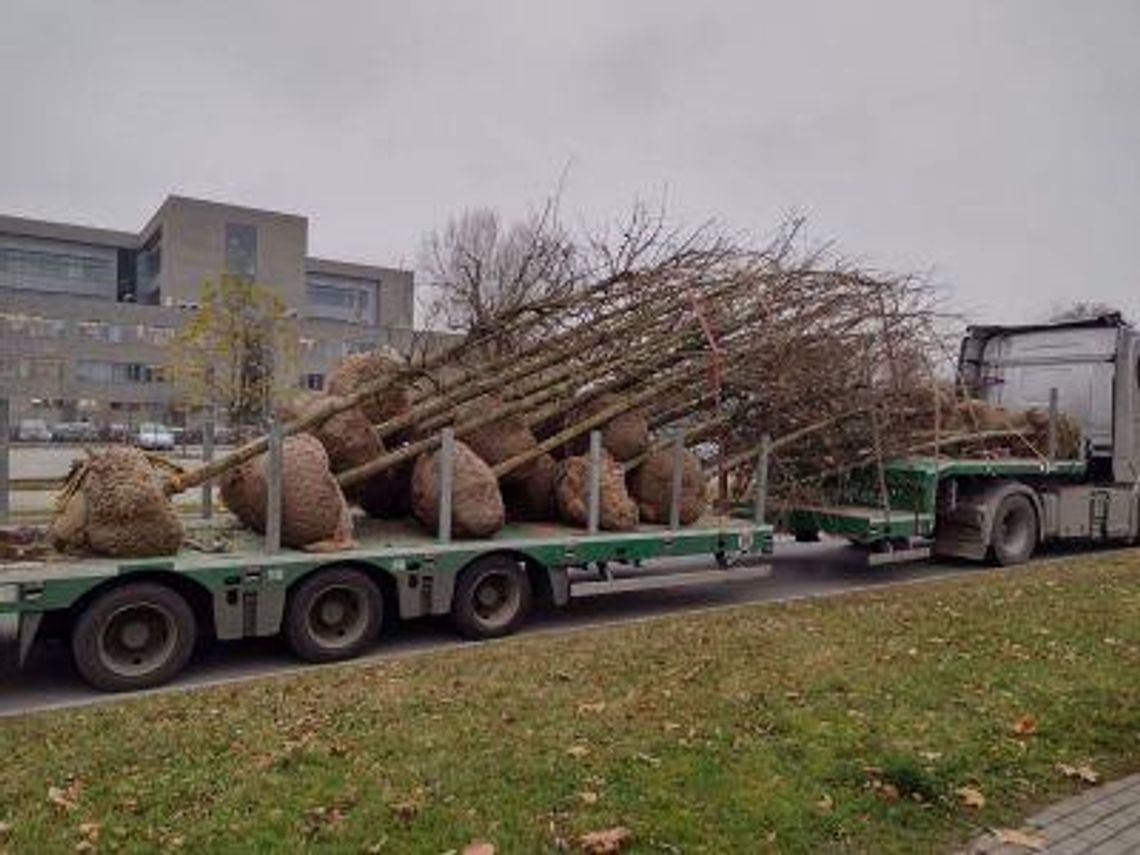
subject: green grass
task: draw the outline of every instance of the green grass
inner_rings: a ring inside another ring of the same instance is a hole
[[[583,833],[623,824],[634,832],[630,851],[926,851],[954,846],[987,827],[1013,825],[1034,808],[1081,786],[1057,772],[1057,763],[1089,764],[1107,779],[1140,768],[1140,553],[1133,551],[819,601],[750,606],[568,634],[549,634],[194,692],[167,694],[84,710],[40,715],[0,723],[0,819],[13,852],[73,851],[97,823],[100,850],[146,850],[174,846],[200,851],[300,849],[440,853],[485,838],[507,853],[573,848]],[[955,791],[969,785],[985,795],[984,808],[965,807]],[[1011,727],[1022,716],[1033,716],[1037,732],[1018,736]],[[48,800],[49,787],[60,788],[71,809]]]

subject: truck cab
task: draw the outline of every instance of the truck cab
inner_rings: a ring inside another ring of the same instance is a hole
[[[1092,479],[1111,483],[1132,484],[1140,480],[1140,335],[1116,313],[1088,320],[1028,326],[976,326],[968,328],[959,356],[959,378],[971,395],[987,403],[1013,409],[1048,408],[1052,389],[1056,391],[1058,408],[1079,422],[1085,442],[1084,452]]]

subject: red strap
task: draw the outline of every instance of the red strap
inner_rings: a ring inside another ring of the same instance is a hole
[[[713,387],[716,406],[719,410],[720,404],[722,381],[722,364],[723,352],[720,346],[711,323],[704,310],[700,296],[691,292],[690,297],[694,313],[699,323],[710,349],[711,354],[710,367],[710,377]]]

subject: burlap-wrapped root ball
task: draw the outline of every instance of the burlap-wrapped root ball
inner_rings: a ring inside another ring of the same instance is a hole
[[[599,525],[602,529],[614,531],[626,531],[635,528],[638,522],[638,507],[627,491],[622,466],[608,454],[603,454],[600,474],[599,507]],[[555,483],[556,502],[560,517],[565,522],[581,526],[588,526],[588,493],[590,462],[589,456],[575,456],[563,460],[559,465]]]
[[[132,447],[113,447],[91,453],[80,487],[70,496],[49,530],[49,536],[56,548],[67,551],[87,552],[114,557],[144,557],[175,554],[183,540],[183,526],[163,488],[163,478],[143,452]]]
[[[366,384],[390,375],[394,375],[404,367],[404,361],[394,350],[381,348],[376,350],[350,355],[342,359],[329,375],[327,387],[329,394],[339,396],[350,395]],[[402,382],[388,386],[376,394],[366,397],[361,403],[361,408],[372,423],[379,423],[404,413],[410,404],[408,387]]]
[[[500,485],[508,519],[520,521],[552,521],[558,519],[558,512],[555,494],[555,483],[558,467],[557,461],[549,454],[543,454],[530,465],[525,467],[526,473],[525,478],[509,480],[504,478]]]
[[[463,434],[463,440],[481,459],[492,467],[532,449],[537,445],[537,440],[520,414],[503,414],[491,422]],[[464,422],[502,409],[503,405],[497,398],[479,400],[461,408],[458,420]],[[503,479],[504,483],[525,484],[533,466],[533,462],[508,473]]]
[[[320,441],[311,434],[302,433],[285,438],[283,445],[282,507],[281,539],[284,545],[294,548],[321,548],[330,543],[342,548],[351,546],[351,519],[345,499],[329,468],[329,459]],[[221,496],[227,507],[248,527],[259,533],[264,533],[266,522],[267,481],[268,457],[264,454],[225,473],[220,479]]]
[[[351,407],[308,429],[321,443],[327,453],[331,470],[338,473],[362,464],[383,453],[385,447],[361,407]],[[321,410],[344,402],[338,396],[302,393],[291,402],[278,410],[282,419],[290,421],[309,416]]]
[[[616,460],[622,462],[628,461],[645,452],[651,442],[647,418],[643,412],[635,408],[621,413],[602,425],[602,445]],[[610,393],[604,393],[576,407],[567,417],[566,426],[572,426],[622,401],[621,396]],[[569,454],[584,454],[588,448],[588,433],[573,442],[568,448]]]
[[[637,502],[641,520],[651,523],[669,523],[672,499],[674,450],[670,449],[651,451],[645,459],[628,477],[629,490]],[[680,523],[687,525],[693,523],[704,513],[707,505],[706,483],[699,458],[687,449],[682,456],[682,475],[680,497]]]
[[[457,441],[454,446],[452,509],[452,534],[461,537],[488,537],[500,530],[505,523],[505,510],[497,479],[489,466],[464,443]],[[434,533],[438,531],[440,500],[440,451],[424,453],[418,458],[413,472],[411,498],[413,513],[424,526]]]

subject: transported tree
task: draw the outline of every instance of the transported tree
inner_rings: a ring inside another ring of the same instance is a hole
[[[224,274],[216,282],[208,280],[203,284],[200,305],[179,331],[171,345],[169,370],[173,380],[190,405],[215,407],[226,415],[231,426],[238,427],[262,424],[269,414],[275,394],[292,386],[297,359],[298,333],[296,322],[275,289],[232,274]]]
[[[426,236],[420,251],[420,267],[436,296],[427,307],[430,320],[440,322],[449,329],[477,336],[495,329],[502,320],[534,302],[571,293],[583,274],[580,251],[558,220],[556,200],[548,201],[540,213],[507,225],[495,211],[485,208],[470,209],[449,220],[444,227]]]

